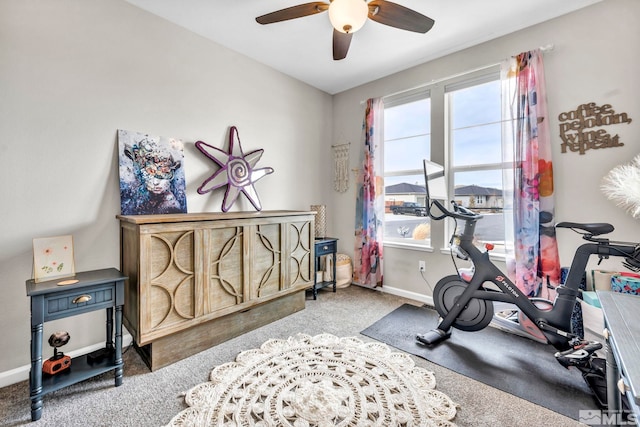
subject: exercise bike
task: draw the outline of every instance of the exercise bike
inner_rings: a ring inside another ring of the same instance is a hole
[[[507,319],[501,318],[502,323],[512,321],[556,349],[555,357],[566,369],[573,365],[580,370],[585,380],[594,391],[601,406],[606,407],[605,359],[597,358],[594,353],[603,347],[601,343],[594,341],[586,341],[574,333],[571,326],[572,314],[578,298],[581,294],[580,285],[590,257],[595,254],[601,260],[612,256],[625,258],[623,265],[633,271],[640,271],[640,245],[635,243],[611,241],[603,236],[615,230],[612,225],[604,223],[585,223],[563,222],[556,224],[556,228],[568,228],[580,234],[588,243],[582,244],[576,251],[565,283],[556,288],[557,295],[554,301],[528,297],[492,262],[489,255],[490,247],[481,250],[473,244],[476,224],[483,216],[452,201],[452,210],[447,209],[438,199],[446,200],[435,193],[447,194],[444,179],[444,168],[438,164],[425,160],[424,167],[427,195],[427,213],[432,220],[454,219],[456,224],[450,243],[452,256],[472,262],[472,271],[462,272],[456,268],[459,274],[447,276],[438,281],[433,290],[433,303],[440,317],[437,327],[416,337],[418,342],[431,346],[450,338],[452,327],[464,331],[478,331],[488,326],[494,318],[494,303],[507,303],[516,307],[518,314]],[[457,220],[463,221],[462,233],[458,231]]]

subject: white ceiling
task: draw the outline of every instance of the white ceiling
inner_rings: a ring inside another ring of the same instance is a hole
[[[125,0],[135,5],[328,93],[334,94],[405,69],[513,32],[601,1],[595,0],[393,0],[398,4],[415,10],[435,20],[435,26],[425,35],[397,29],[369,20],[362,29],[354,33],[348,55],[343,61],[332,60],[332,29],[327,12],[292,20],[266,25],[257,24],[255,17],[277,10],[307,2],[308,0]]]

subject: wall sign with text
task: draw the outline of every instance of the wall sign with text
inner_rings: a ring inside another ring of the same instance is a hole
[[[559,128],[562,141],[561,148],[562,154],[568,151],[577,152],[582,155],[588,150],[623,146],[618,133],[612,136],[605,127],[622,124],[628,124],[632,122],[632,119],[628,117],[627,113],[616,113],[610,104],[606,104],[599,106],[592,102],[587,104],[583,104],[579,106],[573,111],[564,112],[559,114],[558,118],[560,122]]]

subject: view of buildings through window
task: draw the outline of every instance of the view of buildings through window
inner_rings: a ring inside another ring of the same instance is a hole
[[[433,152],[443,153],[449,191],[449,199],[483,214],[484,218],[478,222],[476,233],[479,243],[488,242],[497,243],[499,248],[504,241],[502,165],[501,86],[497,72],[480,76],[442,83],[403,95],[398,95],[385,99],[384,123],[385,228],[385,244],[430,246],[430,219],[425,216],[425,184],[421,160],[431,158]],[[437,122],[432,117],[445,118]]]

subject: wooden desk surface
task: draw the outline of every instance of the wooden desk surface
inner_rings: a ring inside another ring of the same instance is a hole
[[[640,404],[640,296],[611,292],[598,291],[597,293],[602,307],[606,325],[613,339],[617,353],[617,358],[620,370],[625,377],[629,385],[636,404]]]

